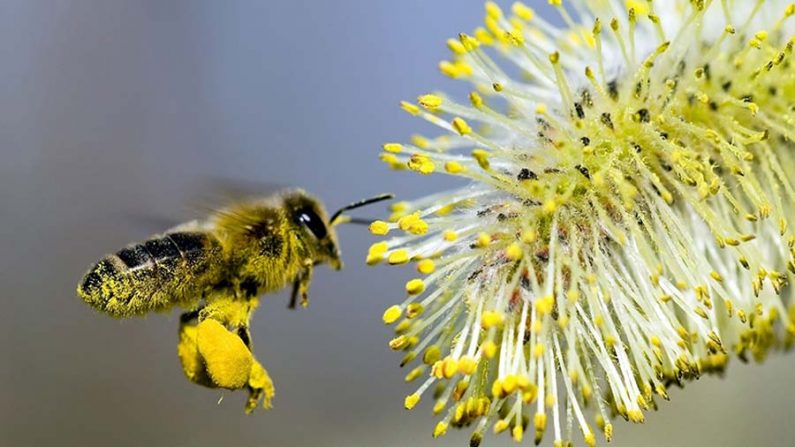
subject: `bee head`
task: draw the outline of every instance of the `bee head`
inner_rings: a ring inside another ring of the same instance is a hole
[[[297,228],[298,232],[316,263],[328,262],[332,268],[338,270],[342,268],[341,254],[338,247],[336,233],[321,202],[303,191],[295,190],[284,195],[284,206],[293,223]]]

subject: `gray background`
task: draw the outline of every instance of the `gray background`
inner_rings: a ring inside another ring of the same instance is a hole
[[[397,102],[434,89],[464,92],[467,86],[444,79],[435,68],[446,52],[444,40],[481,22],[481,1],[372,0],[251,2],[199,1],[51,1],[1,0],[0,7],[0,288],[0,446],[250,446],[365,446],[432,445],[430,404],[426,401],[411,413],[402,410],[403,396],[414,389],[403,384],[398,359],[385,345],[391,333],[379,322],[383,308],[402,297],[402,283],[409,269],[365,268],[360,264],[371,238],[362,227],[340,229],[347,269],[338,274],[321,267],[316,277],[309,310],[288,312],[284,293],[266,298],[252,328],[257,351],[277,383],[275,410],[247,417],[242,414],[242,394],[229,394],[216,406],[221,393],[196,387],[183,379],[175,353],[177,314],[120,322],[95,313],[74,296],[74,287],[87,266],[103,254],[154,231],[127,217],[133,214],[166,215],[180,209],[204,178],[222,177],[304,187],[319,194],[331,208],[379,191],[393,191],[407,198],[448,186],[444,178],[391,173],[377,159],[380,144],[428,129],[398,109]],[[789,445],[794,436],[792,386],[794,357],[776,355],[763,367],[748,367],[734,361],[727,380],[707,378],[679,392],[641,427],[617,422],[615,446]],[[467,446],[467,432],[454,432],[435,445]],[[507,436],[489,440],[489,445],[510,445]],[[377,216],[381,208],[362,213]]]

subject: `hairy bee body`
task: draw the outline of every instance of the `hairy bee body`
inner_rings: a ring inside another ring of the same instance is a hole
[[[253,355],[249,324],[260,294],[279,290],[292,283],[291,308],[300,295],[302,304],[306,305],[314,265],[326,263],[336,270],[342,266],[333,226],[343,211],[392,197],[385,195],[356,203],[342,209],[329,219],[320,202],[300,190],[292,190],[271,197],[240,202],[214,213],[204,221],[191,222],[106,256],[92,266],[77,287],[77,295],[97,310],[119,318],[131,317],[178,307],[185,310],[180,319],[178,354],[185,376],[194,383],[213,388],[246,389],[250,392],[245,411],[250,412],[262,401],[265,408],[269,407],[275,390],[266,370]]]
[[[116,317],[141,315],[153,311],[165,311],[176,305],[186,308],[193,308],[205,294],[207,289],[218,283],[223,276],[221,243],[212,233],[197,231],[176,231],[167,233],[127,247],[103,258],[91,268],[78,287],[78,295],[94,308]]]
[[[338,267],[339,261],[334,234],[327,231],[324,238],[306,234],[303,224],[291,214],[311,212],[321,224],[325,213],[314,200],[301,193],[243,202],[217,212],[203,223],[190,223],[142,242],[134,244],[105,257],[91,267],[78,287],[77,294],[92,307],[116,317],[140,316],[150,312],[170,310],[174,305],[191,311],[204,299],[225,293],[241,300],[281,289],[297,280],[303,274],[307,276],[315,263],[326,261]]]

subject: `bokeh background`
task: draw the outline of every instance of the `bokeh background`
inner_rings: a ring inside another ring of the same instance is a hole
[[[332,208],[378,192],[393,191],[406,198],[449,186],[441,176],[421,177],[391,172],[377,161],[380,144],[430,130],[398,109],[397,102],[437,88],[464,93],[467,87],[441,77],[435,66],[446,55],[445,38],[475,27],[483,17],[480,0],[213,1],[1,0],[0,5],[0,217],[0,446],[346,446],[467,445],[469,432],[454,432],[433,444],[430,404],[426,401],[412,412],[402,410],[403,397],[414,390],[403,383],[398,357],[385,347],[391,333],[380,322],[382,310],[400,297],[408,268],[366,268],[361,263],[371,238],[361,226],[339,229],[347,268],[339,273],[320,268],[314,280],[309,310],[287,311],[285,292],[265,299],[252,328],[256,351],[277,383],[277,395],[272,412],[243,416],[243,395],[203,389],[184,380],[176,357],[177,313],[120,322],[93,312],[74,295],[74,288],[87,266],[103,254],[164,228],[148,228],[132,215],[176,216],[208,177],[282,185],[299,185],[317,193]],[[705,446],[790,445],[795,436],[793,387],[795,356],[778,355],[759,368],[734,362],[726,379],[706,378],[679,392],[642,426],[617,422],[615,446]],[[487,445],[512,445],[506,436],[487,439]],[[376,217],[383,209],[370,209],[361,213]]]

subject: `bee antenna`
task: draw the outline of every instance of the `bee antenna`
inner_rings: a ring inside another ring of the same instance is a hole
[[[340,209],[334,213],[329,221],[329,225],[333,226],[336,224],[344,212],[347,211],[365,206],[375,203],[391,199],[395,196],[389,192],[385,194],[382,194],[355,202]],[[351,218],[348,222],[355,223],[363,223],[363,221]]]

